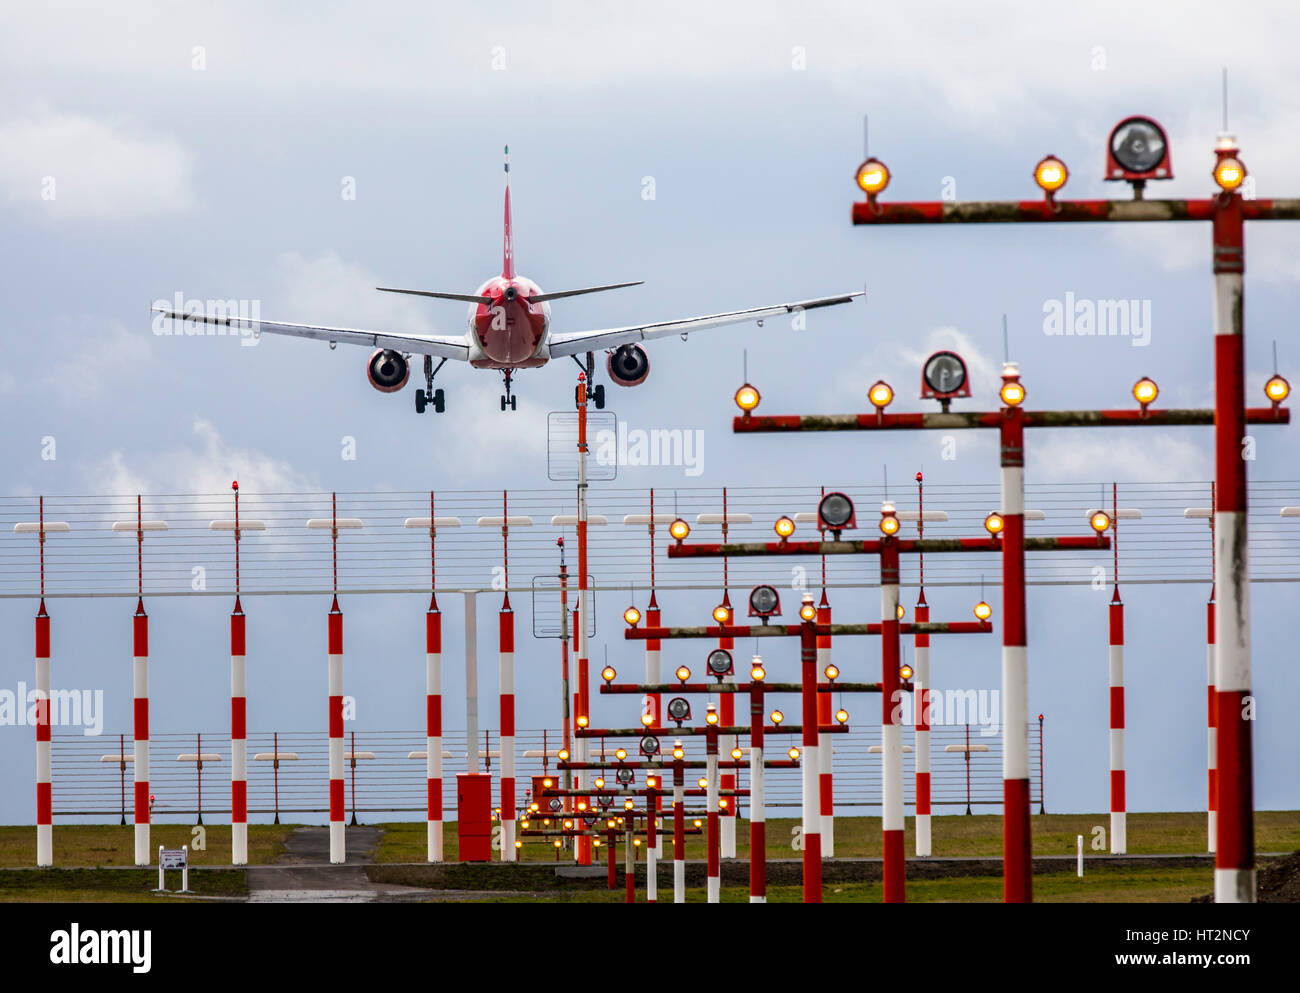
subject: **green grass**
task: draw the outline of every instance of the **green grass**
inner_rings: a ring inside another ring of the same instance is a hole
[[[1127,846],[1130,854],[1204,854],[1206,850],[1206,815],[1201,812],[1129,813],[1127,820]],[[941,815],[932,818],[932,850],[935,857],[981,856],[1002,857],[1002,819],[1000,815]],[[1086,854],[1092,854],[1093,829],[1099,825],[1109,832],[1109,814],[1045,815],[1032,817],[1034,855],[1074,855],[1077,835],[1084,834]],[[881,825],[879,817],[841,817],[836,819],[835,850],[836,857],[881,857]],[[427,854],[425,823],[387,823],[374,861],[378,862],[425,862]],[[1287,852],[1300,850],[1300,811],[1258,811],[1255,818],[1257,851]],[[799,857],[791,845],[791,830],[800,822],[790,817],[767,820],[768,858]],[[520,856],[524,862],[555,862],[555,850],[546,839],[526,839]],[[704,859],[705,852],[703,836],[687,836],[687,859]],[[444,830],[444,845],[448,859],[456,858],[456,824],[448,821]],[[737,825],[737,856],[748,857],[748,821],[741,819]],[[907,818],[905,849],[909,854],[915,850],[913,818]],[[671,834],[671,816],[664,823]]]
[[[149,892],[158,885],[157,869],[68,869],[50,868],[35,870],[0,872],[0,902],[73,902],[77,903],[118,902],[155,902],[188,898]],[[192,867],[189,876],[190,887],[197,896],[243,897],[247,895],[244,872],[240,871],[203,871]],[[166,883],[172,892],[180,888],[180,872],[172,871],[167,874]]]
[[[1209,891],[1213,884],[1206,869],[1194,867],[1139,869],[1110,865],[1087,869],[1082,880],[1067,872],[1035,876],[1034,901],[1048,903],[1071,902],[1184,902]],[[935,880],[907,881],[908,902],[1002,902],[1003,884],[1000,876],[974,876]],[[622,903],[625,898],[624,890],[553,890],[542,894],[524,894],[474,900],[478,902],[520,903],[543,899],[548,902]],[[883,890],[880,883],[837,883],[824,886],[824,903],[881,903]],[[768,903],[802,903],[801,886],[769,887],[767,893]],[[746,887],[723,887],[720,900],[725,903],[747,903],[749,896]],[[687,903],[705,903],[705,891],[701,888],[687,888]],[[659,886],[658,902],[672,902],[672,887]],[[645,901],[644,886],[637,888],[637,902]]]
[[[129,866],[134,864],[134,829],[132,825],[59,825],[53,827],[55,866]],[[184,845],[191,846],[189,857],[191,866],[229,865],[231,857],[231,830],[229,824],[206,826],[206,849],[201,851],[194,850],[193,828],[185,825],[156,825],[151,826],[151,861],[156,862],[158,845],[177,849]],[[36,832],[33,826],[7,826],[0,826],[0,868],[29,867],[36,863]],[[250,825],[248,831],[249,863],[256,864],[272,863],[283,850],[294,825]]]

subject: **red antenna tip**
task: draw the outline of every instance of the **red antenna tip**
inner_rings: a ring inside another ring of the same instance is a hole
[[[239,487],[238,481],[236,480],[231,482],[231,490],[237,491]]]
[[[917,471],[915,478],[917,482],[922,482],[923,478],[922,472]]]

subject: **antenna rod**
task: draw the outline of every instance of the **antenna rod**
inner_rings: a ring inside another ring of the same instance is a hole
[[[1004,363],[1009,361],[1009,341],[1007,315],[1003,312],[1002,319],[1002,325],[1004,349]]]

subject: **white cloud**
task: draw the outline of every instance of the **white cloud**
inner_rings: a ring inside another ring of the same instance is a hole
[[[228,492],[232,480],[239,480],[241,489],[251,493],[317,492],[321,488],[315,479],[298,471],[290,464],[250,448],[240,448],[225,442],[213,422],[197,417],[192,424],[196,445],[183,449],[152,453],[130,460],[119,450],[113,451],[90,472],[90,484],[95,492],[116,495],[171,492],[207,494]]]
[[[449,307],[454,314],[463,305],[377,291],[376,285],[393,285],[393,277],[380,277],[364,266],[345,260],[332,250],[308,258],[297,252],[282,253],[275,261],[281,290],[274,305],[285,313],[263,313],[263,318],[298,323],[315,323],[399,331],[436,331],[435,315]],[[408,286],[398,283],[404,288],[457,290],[453,287]],[[473,286],[462,291],[472,293]]]
[[[119,220],[147,215],[182,211],[191,207],[191,155],[172,137],[138,133],[124,123],[39,107],[26,114],[0,122],[0,199],[59,220]]]
[[[46,387],[55,391],[65,400],[82,401],[100,399],[109,392],[122,391],[129,378],[142,371],[147,371],[152,358],[152,336],[128,330],[120,321],[87,320],[82,321],[83,328],[101,329],[85,331],[77,340],[54,350],[55,361],[45,381]]]

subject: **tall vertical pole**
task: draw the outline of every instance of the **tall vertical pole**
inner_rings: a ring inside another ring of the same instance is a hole
[[[499,678],[500,732],[500,796],[502,831],[501,840],[501,859],[505,862],[517,861],[517,851],[515,845],[516,820],[515,772],[514,614],[509,602],[508,559],[508,502],[506,494],[503,490],[503,524],[502,528],[504,573],[506,588],[500,613],[499,642],[500,655]]]
[[[822,903],[822,856],[820,834],[820,808],[818,782],[817,667],[815,612],[814,620],[802,620],[800,632],[801,666],[801,716],[802,730],[801,779],[802,785],[803,903]],[[805,604],[811,606],[811,594],[805,594]]]
[[[646,877],[647,903],[657,903],[657,848],[658,838],[655,813],[658,809],[657,794],[658,780],[653,772],[647,774],[647,812]]]
[[[708,715],[715,720],[706,723],[706,817],[707,868],[706,897],[708,903],[720,903],[720,849],[718,733],[716,729],[716,712]],[[708,710],[714,710],[711,703]]]
[[[328,648],[328,676],[329,834],[330,862],[335,865],[346,862],[345,816],[343,686],[343,617],[337,601],[337,494],[332,494],[331,534],[333,562],[333,599],[327,618]]]
[[[1002,664],[1004,823],[1003,828],[1004,902],[1032,902],[1032,868],[1029,781],[1027,640],[1024,558],[1024,482],[1023,415],[1019,404],[1003,403],[1000,424],[1000,449],[1003,529],[1002,538],[1003,649]],[[1008,362],[1003,369],[1003,381],[1018,382],[1018,366]]]
[[[42,495],[39,500],[38,539],[40,566],[40,599],[35,621],[35,648],[36,718],[35,724],[36,752],[37,867],[53,866],[51,726],[50,701],[51,684],[50,667],[50,620],[44,601],[45,585],[44,552],[45,531]],[[19,701],[17,706],[25,706],[25,701]]]
[[[1207,657],[1207,766],[1208,776],[1207,817],[1208,853],[1216,852],[1217,832],[1216,814],[1218,807],[1217,748],[1216,721],[1217,717],[1216,672],[1216,648],[1215,625],[1217,576],[1215,571],[1214,486],[1212,482],[1210,517],[1212,583],[1206,613]]]
[[[751,665],[750,698],[750,903],[766,903],[765,793],[764,768],[764,705],[763,680],[753,676],[753,671],[761,666],[761,658],[755,654]]]
[[[929,857],[932,853],[931,816],[931,783],[930,722],[931,714],[930,633],[918,632],[914,636],[914,692],[913,696],[915,717],[915,852],[918,857]],[[918,625],[930,621],[930,609],[925,597],[924,580],[924,556],[921,552],[918,556],[919,579],[918,598],[914,611],[914,618]],[[923,474],[917,471],[916,478],[918,493],[918,537],[923,539],[924,518],[923,497]]]
[[[674,903],[685,903],[685,830],[684,807],[684,767],[681,741],[677,740],[674,745],[673,778],[673,823],[674,827],[673,856]]]
[[[246,865],[248,861],[247,837],[247,740],[246,673],[246,636],[245,617],[241,604],[239,490],[236,480],[232,485],[234,499],[235,581],[235,601],[230,620],[231,670],[231,803],[232,842],[231,851],[232,865]]]
[[[726,803],[726,808],[720,815],[720,853],[722,858],[736,858],[736,816],[738,812],[738,802],[734,792],[737,781],[737,775],[729,770],[721,774],[720,789],[733,791]],[[735,726],[735,694],[730,692],[719,693],[719,714],[721,726]],[[727,610],[728,623],[734,623],[734,610],[731,606],[729,596],[729,559],[724,555],[722,560],[723,566],[723,595],[722,604]],[[727,541],[729,526],[727,492],[725,486],[722,491],[722,538],[724,547]],[[719,751],[729,758],[737,745],[736,735],[727,734],[719,737]],[[719,648],[734,653],[734,637],[719,637]],[[734,675],[728,674],[722,681],[735,684]]]
[[[895,520],[895,531],[882,536],[880,547],[880,564],[882,668],[881,688],[882,708],[883,795],[882,804],[883,900],[887,902],[905,902],[905,880],[903,774],[900,671],[900,625],[898,615],[900,574],[900,558],[896,533],[897,524],[893,504],[885,503],[882,507],[882,521]]]
[[[1216,497],[1215,515],[1217,595],[1215,623],[1216,649],[1216,713],[1218,812],[1215,881],[1215,902],[1255,902],[1252,724],[1254,716],[1251,677],[1246,461],[1243,450],[1245,428],[1243,291],[1244,233],[1241,195],[1225,191],[1219,195],[1213,213],[1214,278]],[[1236,154],[1231,142],[1220,142],[1219,154]]]
[[[467,772],[471,774],[479,773],[479,767],[477,663],[477,617],[476,590],[464,590],[465,657],[466,707],[466,750]]]
[[[149,652],[148,645],[148,618],[143,605],[142,592],[142,549],[143,545],[142,498],[137,495],[138,588],[137,610],[133,618],[133,701],[134,705],[133,726],[134,752],[133,770],[134,782],[134,861],[137,866],[149,865],[151,859],[150,840],[149,702],[148,681]]]
[[[588,629],[589,594],[588,589],[588,556],[587,463],[588,454],[587,433],[587,376],[580,373],[577,387],[578,443],[577,527],[579,584],[576,674],[579,706],[576,718],[580,726],[587,726],[590,718],[588,691],[588,662],[589,658]],[[580,865],[591,865],[591,838],[584,833],[577,838],[576,850],[577,860]],[[579,738],[576,742],[577,759],[585,763],[589,753],[587,738]],[[587,773],[580,769],[576,777],[575,788],[584,789]]]
[[[1112,530],[1112,545],[1114,552],[1114,592],[1109,608],[1109,618],[1110,802],[1110,854],[1126,854],[1125,735],[1124,680],[1124,609],[1118,587],[1118,525],[1117,486],[1113,483]]]
[[[661,622],[661,613],[656,596],[655,551],[655,521],[654,492],[652,487],[649,494],[650,509],[648,530],[649,534],[650,596],[646,613],[647,627],[658,627]],[[658,685],[661,680],[661,643],[659,639],[647,639],[645,651],[645,676],[647,685]],[[648,694],[646,702],[652,718],[651,728],[656,731],[662,730],[662,701],[660,693]],[[653,820],[657,818],[662,808],[662,798],[656,795],[648,816]],[[656,833],[655,859],[663,858],[663,833]]]
[[[431,490],[430,505],[431,598],[426,615],[426,774],[427,796],[427,861],[431,863],[443,862],[443,788],[441,616],[436,599],[436,528],[434,494]]]
[[[819,803],[822,852],[824,858],[834,858],[833,746],[831,733],[820,729],[830,727],[833,721],[831,693],[818,693],[818,757]],[[829,634],[817,634],[817,668],[820,679],[832,660],[832,640]],[[827,596],[825,585],[825,559],[823,555],[822,564],[822,591],[817,613],[817,625],[830,625],[832,621],[832,612]]]

